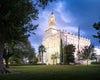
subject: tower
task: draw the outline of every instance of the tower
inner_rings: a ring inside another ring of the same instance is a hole
[[[55,17],[53,11],[52,12],[50,16],[50,20],[48,22],[49,26],[49,30],[51,28],[56,29],[56,24]]]
[[[55,17],[53,11],[52,11],[50,15],[50,18],[48,22],[49,27],[48,28],[45,32],[45,38],[44,38],[42,43],[45,47],[46,48],[46,52],[44,54],[44,58],[43,56],[44,63],[48,63],[46,64],[50,63],[48,64],[53,64],[53,60],[51,59],[52,55],[56,55],[57,57],[54,62],[54,64],[59,63],[59,59],[58,59],[60,48],[60,38],[58,30],[56,28],[56,22]]]
[[[57,33],[56,24],[55,17],[53,11],[52,11],[50,16],[50,20],[48,21],[49,27],[49,29],[45,31],[45,36],[47,37],[53,35]]]

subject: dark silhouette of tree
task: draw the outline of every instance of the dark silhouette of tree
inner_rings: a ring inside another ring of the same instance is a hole
[[[63,61],[63,43],[61,38],[60,43],[60,65]]]
[[[27,40],[28,41],[21,43],[23,42],[21,42],[17,44],[11,43],[13,44],[6,44],[5,48],[4,49],[3,57],[5,60],[7,69],[9,67],[8,62],[10,57],[12,57],[12,61],[14,61],[18,64],[21,63],[19,64],[23,63],[23,58],[27,57],[27,59],[29,60],[29,64],[30,63],[34,62],[32,61],[34,57],[35,59],[35,49],[31,47],[31,45],[29,41]],[[10,58],[10,60],[11,60],[11,59]]]
[[[75,46],[74,46],[71,44],[67,45],[65,45],[64,50],[64,58],[65,56],[64,61],[65,65],[66,63],[69,64],[71,62],[75,63],[74,62],[74,58]]]
[[[6,67],[9,68],[8,61],[9,63],[9,59],[13,54],[14,56],[15,47],[14,49],[15,45],[14,43],[11,44],[7,44],[6,42],[4,50],[3,57],[4,58],[6,63]]]
[[[87,67],[88,65],[88,61],[91,57],[91,56],[94,51],[94,46],[92,45],[88,46],[85,46],[82,50],[82,58],[83,60],[87,60]]]
[[[92,53],[91,56],[91,60],[96,60],[97,63],[97,57],[96,53]]]
[[[34,60],[36,57],[35,49],[32,47],[30,42],[29,41],[28,39],[27,42],[24,46],[23,51],[24,49],[23,54],[25,59],[26,57],[28,59],[30,64],[34,63]]]
[[[94,38],[98,38],[99,40],[99,44],[100,42],[100,22],[96,23],[94,23],[93,26],[93,28],[95,28],[97,32],[97,35],[93,35]]]
[[[43,64],[43,53],[46,52],[46,49],[44,45],[40,45],[38,49],[40,51],[38,52],[42,54],[42,66]]]
[[[52,0],[35,0],[37,1],[29,0],[0,0],[0,74],[4,74],[12,72],[8,70],[7,70],[4,65],[3,62],[3,55],[5,44],[6,43],[10,43],[14,42],[15,43],[23,41],[27,39],[30,35],[30,33],[31,33],[35,34],[34,33],[33,31],[38,28],[36,27],[39,25],[32,24],[32,20],[34,20],[38,19],[38,11],[37,6],[43,7],[44,8],[48,3],[54,1]]]

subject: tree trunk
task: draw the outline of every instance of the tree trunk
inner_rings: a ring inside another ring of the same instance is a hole
[[[5,58],[6,66],[6,68],[9,68],[9,65],[8,64],[9,58]]]
[[[87,68],[88,66],[88,59],[87,61]]]
[[[54,64],[54,58],[53,60],[53,66]]]
[[[4,43],[2,42],[0,42],[0,74],[6,74],[12,72],[8,70],[7,70],[3,62],[3,55],[4,47]]]

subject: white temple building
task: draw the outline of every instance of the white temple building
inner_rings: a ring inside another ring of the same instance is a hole
[[[77,38],[79,37],[77,36],[72,33],[68,33],[68,32],[63,30],[63,31],[57,29],[56,26],[55,15],[54,17],[53,11],[50,16],[50,19],[48,23],[49,23],[49,27],[48,30],[45,31],[45,38],[43,38],[43,40],[42,44],[45,46],[46,50],[46,51],[43,55],[43,62],[47,64],[53,64],[53,60],[51,59],[51,55],[54,54],[58,57],[55,61],[54,63],[57,64],[55,63],[60,63],[60,57],[59,59],[60,53],[60,47],[61,41],[60,41],[62,38],[63,46],[67,44],[68,45],[69,44],[73,44],[76,48],[74,55],[75,57],[75,62],[79,61],[78,60],[78,55],[77,57],[78,49],[78,41],[79,39],[79,44],[80,42],[79,47],[80,52],[84,47],[85,46],[89,46],[91,44],[90,39],[85,39],[87,38],[80,37],[80,39]]]

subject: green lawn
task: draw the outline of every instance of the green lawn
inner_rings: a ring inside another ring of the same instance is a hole
[[[11,74],[7,75],[9,74],[4,75],[0,75],[0,80],[100,80],[100,65],[91,65],[88,67],[84,66],[80,66],[64,65],[50,66],[32,65],[28,66],[28,65],[26,66],[12,66],[8,69],[15,71],[19,71],[22,73],[18,74]]]

